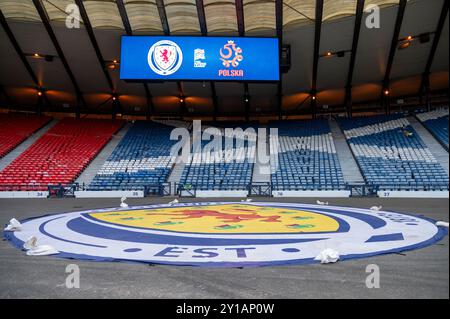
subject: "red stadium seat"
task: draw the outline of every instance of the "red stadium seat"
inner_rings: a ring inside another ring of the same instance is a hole
[[[0,158],[4,157],[8,153],[16,147],[32,134],[49,122],[51,118],[46,116],[42,116],[15,114],[0,114]]]
[[[20,186],[20,190],[46,190],[48,184],[65,184],[72,183],[87,166],[109,140],[111,137],[124,123],[123,121],[114,121],[65,118],[53,127],[2,171],[0,173],[0,187],[5,187],[9,185]]]

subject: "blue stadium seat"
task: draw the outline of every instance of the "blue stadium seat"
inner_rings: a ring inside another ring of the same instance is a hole
[[[378,116],[347,119],[341,119],[339,123],[357,160],[367,184],[378,186],[380,190],[396,190],[419,191],[429,190],[436,191],[446,191],[449,186],[448,175],[436,160],[407,120],[401,115],[394,115],[390,116]]]
[[[88,187],[88,190],[142,190],[147,186],[159,185],[166,181],[173,166],[174,160],[170,154],[171,147],[177,142],[170,140],[170,133],[173,128],[168,126],[152,122],[142,122],[138,121],[132,126],[101,168]]]
[[[445,146],[448,152],[449,146],[449,112],[448,108],[443,108],[445,109],[440,109],[429,112],[421,113],[417,114],[417,117],[422,123],[434,136],[441,144]]]
[[[217,156],[213,156],[213,154],[206,151],[204,147],[210,142],[208,141],[201,141],[201,150],[193,150],[193,154],[189,162],[184,168],[180,182],[183,185],[189,185],[201,191],[208,190],[246,190],[251,182],[254,164],[255,150],[255,140],[246,140],[242,134],[238,134],[233,143],[231,150],[236,156],[231,160],[227,160],[227,155],[230,155],[230,149],[227,153],[225,146],[225,138],[222,136],[222,150],[217,152]],[[228,122],[213,126],[218,128],[233,127],[239,127],[245,130],[251,127],[255,129],[254,125],[248,124]],[[239,140],[243,143],[239,148],[237,144]]]
[[[325,120],[313,120],[309,121],[281,121],[270,123],[270,128],[278,128],[279,143],[278,148],[278,155],[273,153],[271,155],[272,174],[271,179],[274,190],[289,190],[293,191],[312,190],[341,190],[345,189],[345,183],[328,122]],[[278,156],[278,167],[275,166],[276,161]],[[271,140],[272,148],[275,146]]]

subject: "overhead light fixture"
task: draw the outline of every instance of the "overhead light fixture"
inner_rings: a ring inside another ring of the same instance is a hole
[[[180,98],[180,103],[183,103],[184,101],[184,99],[182,98]]]
[[[54,60],[55,56],[51,55],[42,54],[35,52],[37,53],[24,53],[25,56],[30,57],[36,59],[44,59],[48,62],[52,62]]]
[[[410,47],[411,43],[411,41],[403,41],[405,42],[401,42],[398,47],[399,50],[402,50],[407,48]]]
[[[37,96],[42,96],[42,91],[40,90],[38,90],[37,94],[39,95]]]
[[[384,91],[384,95],[386,95],[386,96],[390,94],[388,93],[390,93],[388,89],[385,89]]]
[[[314,94],[312,97],[312,100],[315,100],[316,98],[316,96]]]
[[[340,57],[344,57],[346,52],[351,52],[351,50],[342,50],[340,51],[328,51],[319,55],[319,57],[331,57],[335,56]]]
[[[119,62],[117,59],[113,59],[115,60],[110,60],[104,61],[104,64],[107,69],[113,70],[117,69],[120,63]]]
[[[435,33],[433,32],[427,32],[417,35],[409,35],[403,38],[399,39],[398,40],[399,44],[398,48],[399,50],[404,49],[410,47],[413,41],[419,40],[419,43],[424,44],[422,43],[426,43],[430,41],[431,34]]]

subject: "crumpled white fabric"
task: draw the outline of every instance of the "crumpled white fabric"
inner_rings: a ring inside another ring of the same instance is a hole
[[[9,223],[4,230],[5,231],[20,231],[22,229],[22,225],[17,219],[13,218],[9,221]]]
[[[32,236],[23,244],[23,248],[26,250],[28,250],[33,249],[37,247],[37,238],[34,236]]]
[[[23,248],[28,251],[25,253],[30,256],[41,256],[57,254],[59,253],[59,251],[49,245],[37,245],[37,238],[34,236],[32,236],[24,243]]]
[[[175,199],[167,204],[172,205],[174,205],[179,203],[180,202],[176,199]]]
[[[435,224],[436,226],[440,226],[449,228],[449,223],[447,222],[441,221],[437,221]]]
[[[318,260],[319,261],[323,264],[329,263],[333,263],[337,262],[340,258],[338,251],[335,250],[330,248],[327,248],[320,252],[319,255],[314,258],[314,260]]]
[[[120,207],[123,208],[128,208],[128,204],[125,203],[126,198],[127,199],[126,197],[122,197],[121,200],[121,202]]]
[[[57,254],[59,253],[59,251],[49,245],[41,245],[29,250],[27,250],[26,254],[30,256],[41,256]]]
[[[319,200],[318,200],[315,202],[319,205],[328,205],[328,202],[323,202]]]
[[[371,209],[369,210],[376,211],[380,211],[382,208],[382,206],[373,206],[369,208]]]

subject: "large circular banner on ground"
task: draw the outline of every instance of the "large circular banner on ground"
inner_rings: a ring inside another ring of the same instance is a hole
[[[330,248],[339,252],[341,260],[364,257],[419,248],[430,245],[443,238],[447,232],[426,218],[391,212],[342,207],[284,203],[258,203],[254,202],[212,203],[183,203],[172,205],[133,206],[125,209],[111,208],[49,215],[25,220],[21,231],[5,232],[5,237],[18,247],[22,248],[24,242],[31,236],[37,237],[38,245],[50,245],[60,252],[56,256],[75,259],[105,261],[128,261],[180,265],[236,267],[315,263],[314,258],[325,249]]]

